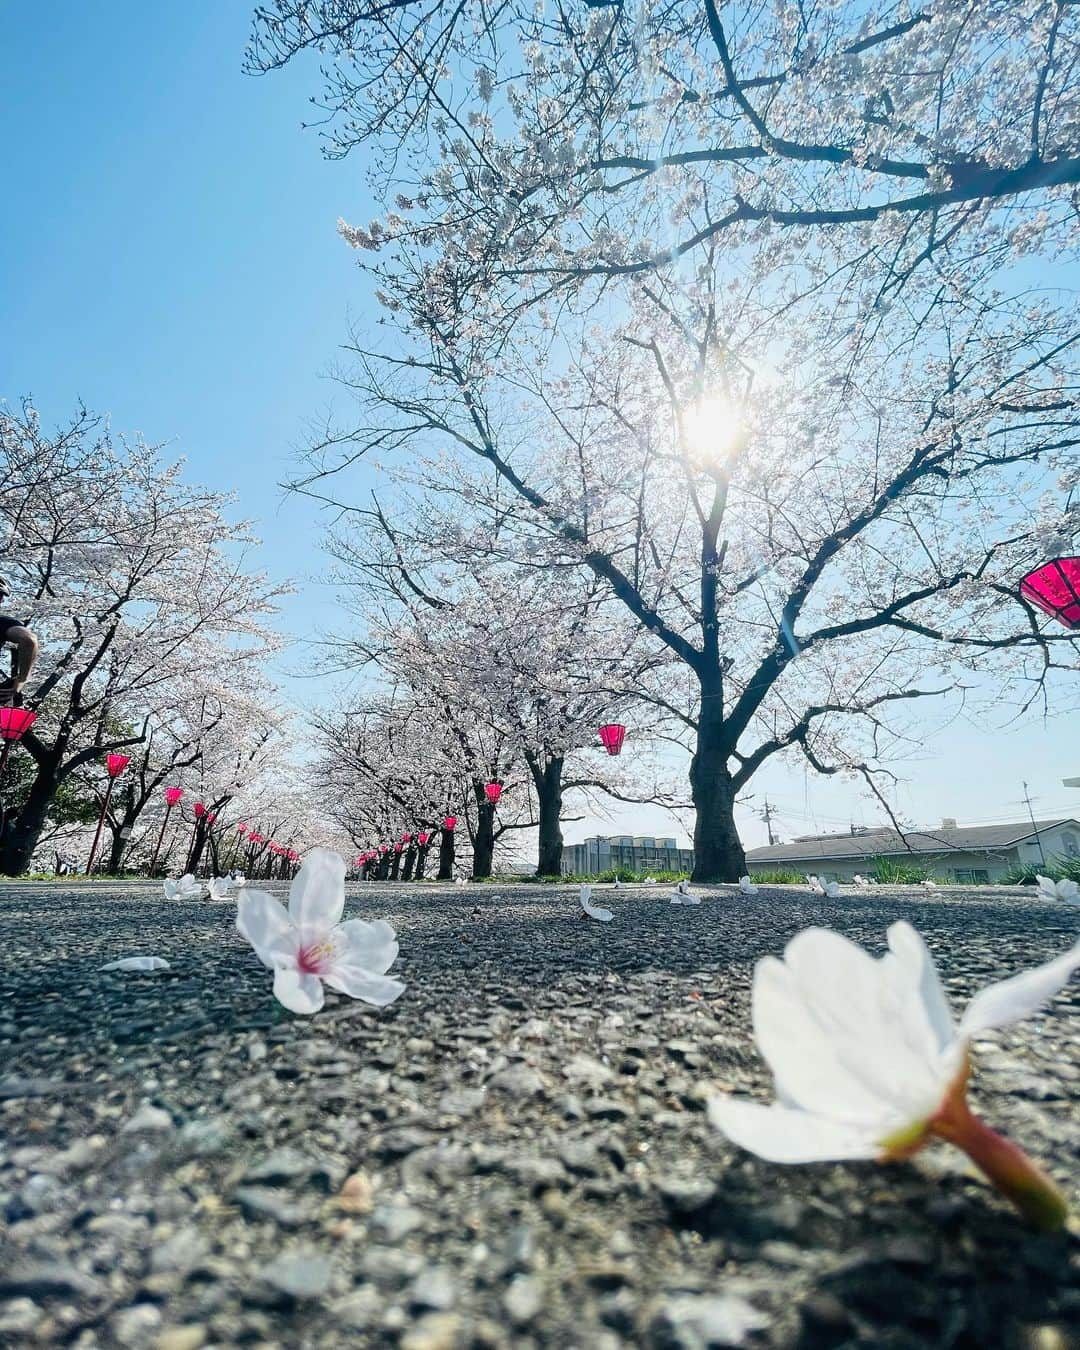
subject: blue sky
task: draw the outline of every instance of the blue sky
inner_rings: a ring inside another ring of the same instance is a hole
[[[281,626],[296,635],[334,622],[329,595],[307,579],[319,570],[316,511],[278,490],[308,421],[334,397],[326,375],[351,310],[363,309],[363,282],[352,255],[334,233],[338,216],[371,216],[361,173],[322,160],[316,132],[301,132],[313,72],[288,71],[273,79],[246,78],[240,69],[251,9],[247,0],[169,6],[112,0],[107,6],[19,6],[7,13],[0,62],[8,206],[0,220],[0,396],[32,394],[46,424],[64,419],[78,399],[112,416],[114,429],[142,435],[187,458],[192,479],[240,493],[240,513],[257,517],[265,546],[260,562],[276,576],[295,576],[304,589],[286,604]],[[294,697],[310,697],[309,681],[289,677],[307,662],[295,648],[280,663]]]
[[[0,125],[4,126],[6,207],[0,218],[0,398],[32,394],[46,423],[64,420],[78,399],[111,416],[115,430],[140,433],[188,459],[192,479],[240,494],[240,514],[254,517],[265,544],[257,561],[278,579],[294,578],[301,589],[284,606],[280,627],[297,639],[335,627],[333,592],[319,584],[318,515],[312,506],[282,496],[279,486],[310,421],[336,400],[327,374],[349,322],[375,321],[352,253],[335,235],[337,218],[365,221],[375,214],[359,161],[323,161],[316,132],[300,130],[318,80],[312,64],[255,80],[240,73],[252,0],[201,0],[180,6],[112,0],[106,5],[17,5],[7,9],[0,55]],[[1028,778],[1038,813],[1080,812],[1080,791],[1060,786],[1063,775],[1080,775],[1080,735],[1062,721],[988,734],[963,722],[935,736],[909,765],[899,799],[906,814],[921,823],[1022,818],[1021,779]],[[757,812],[766,794],[776,803],[782,837],[880,819],[856,788],[777,765],[759,776],[741,821],[747,844],[765,842]],[[569,840],[608,829],[672,832],[665,815],[627,807],[607,821],[591,818],[567,826]],[[305,676],[313,658],[295,644],[277,664],[288,698],[304,704],[324,696],[326,686]]]

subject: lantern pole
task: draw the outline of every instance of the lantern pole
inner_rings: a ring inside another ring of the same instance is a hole
[[[110,775],[108,782],[107,790],[102,805],[92,846],[90,852],[85,874],[89,876],[91,874],[106,815],[111,799],[115,779]]]
[[[156,844],[149,869],[148,876],[153,879],[161,847],[168,823],[171,812],[173,808],[173,803],[167,803],[166,811]]]

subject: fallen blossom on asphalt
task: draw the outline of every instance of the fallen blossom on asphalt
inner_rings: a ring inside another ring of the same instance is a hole
[[[186,874],[177,880],[166,878],[163,883],[163,887],[166,898],[170,900],[190,900],[199,898],[202,893],[202,887],[192,874]]]
[[[758,1048],[774,1074],[778,1102],[768,1105],[730,1096],[715,1096],[709,1103],[709,1120],[732,1141],[772,1162],[791,1163],[849,1159],[904,1160],[936,1137],[959,1146],[1029,1219],[1043,1228],[1060,1227],[1066,1215],[1064,1199],[1047,1176],[1012,1143],[999,1136],[974,1116],[966,1102],[970,1041],[980,1033],[1024,1019],[1042,1007],[1080,967],[1080,943],[1045,964],[985,987],[970,1001],[958,1025],[954,1023],[935,965],[919,933],[904,921],[888,928],[888,953],[878,960],[842,935],[823,928],[806,928],[787,945],[783,961],[768,956],[756,964],[752,998],[754,1033]]]
[[[394,929],[384,921],[367,922],[357,919],[340,922],[345,900],[345,861],[339,854],[322,848],[309,852],[291,885],[288,910],[267,893],[245,888],[238,902],[237,930],[250,942],[261,962],[274,972],[274,994],[292,1012],[311,1015],[324,1004],[324,984],[351,997],[382,1007],[392,1003],[406,989],[404,984],[386,975],[399,953]]]
[[[1038,891],[1040,898],[1049,900],[1060,901],[1075,904],[1080,904],[1080,888],[1076,881],[1066,878],[1056,881],[1037,874]]]

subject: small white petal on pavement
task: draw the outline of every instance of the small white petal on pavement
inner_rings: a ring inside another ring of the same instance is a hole
[[[603,922],[611,921],[615,916],[612,910],[593,904],[591,900],[591,885],[582,884],[579,897],[582,910],[591,918]]]
[[[114,961],[100,967],[101,972],[148,972],[171,969],[170,963],[166,959],[154,956],[124,958]]]

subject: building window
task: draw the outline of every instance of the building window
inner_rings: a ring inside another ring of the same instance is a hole
[[[1077,856],[1080,852],[1080,848],[1076,836],[1072,833],[1067,831],[1063,832],[1062,839],[1066,854],[1069,856]]]
[[[973,884],[988,884],[990,879],[988,871],[983,869],[954,869],[954,878],[958,883]]]

